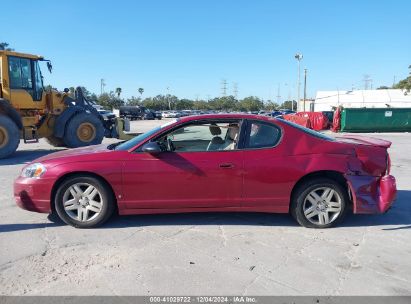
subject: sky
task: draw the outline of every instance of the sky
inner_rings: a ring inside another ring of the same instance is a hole
[[[38,1],[7,1],[2,4],[3,19],[0,40],[6,42],[17,51],[41,55],[53,62],[53,73],[49,74],[44,65],[43,72],[45,83],[62,90],[66,87],[81,85],[93,92],[100,94],[100,80],[105,79],[105,92],[121,87],[123,97],[139,96],[138,88],[144,88],[143,97],[170,93],[182,98],[205,99],[221,96],[222,79],[227,80],[227,95],[233,94],[234,83],[237,83],[239,99],[251,95],[274,101],[297,97],[297,67],[296,52],[304,54],[301,63],[301,97],[303,93],[303,72],[307,68],[307,97],[314,97],[317,90],[347,90],[364,88],[364,75],[369,75],[374,88],[383,85],[392,85],[394,77],[398,80],[406,77],[411,60],[411,1],[323,0],[290,1],[262,0],[209,0],[93,1]]]

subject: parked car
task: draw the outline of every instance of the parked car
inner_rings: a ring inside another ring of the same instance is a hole
[[[14,196],[18,206],[27,210],[46,213],[55,212],[65,223],[82,228],[95,227],[105,222],[116,210],[121,214],[134,214],[222,211],[289,213],[304,227],[325,228],[338,224],[350,210],[357,214],[384,213],[390,208],[396,196],[395,178],[390,174],[389,141],[352,135],[333,138],[287,121],[258,115],[234,114],[193,116],[177,119],[125,142],[100,145],[62,151],[44,156],[25,166],[14,184]]]
[[[178,112],[174,111],[167,111],[169,112],[164,112],[163,115],[163,117],[168,118],[179,118],[180,116],[180,114]]]
[[[274,117],[280,116],[283,115],[283,112],[275,110],[273,111],[269,114],[269,116]]]
[[[292,110],[286,109],[281,109],[278,111],[280,111],[282,115],[293,114],[294,114],[297,112]]]
[[[160,120],[162,119],[162,113],[159,111],[155,111],[154,113],[153,111],[155,119]]]
[[[146,120],[153,120],[157,117],[155,117],[155,113],[152,111],[148,109],[145,109],[143,119]]]
[[[110,111],[102,109],[97,109],[97,111],[103,119],[104,120],[108,120],[115,119],[116,117],[114,113]]]

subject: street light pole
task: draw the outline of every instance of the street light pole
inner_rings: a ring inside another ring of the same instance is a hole
[[[169,107],[169,110],[171,110],[171,103],[169,93],[169,87],[167,87],[167,99]]]
[[[300,63],[303,58],[303,55],[300,53],[296,53],[295,56],[296,60],[297,58],[298,65],[298,69],[297,86],[297,109],[298,111],[298,106],[300,99],[300,67]],[[292,103],[292,110],[294,110],[294,109],[293,102]]]
[[[304,92],[303,103],[304,113],[306,109],[306,93],[307,77],[307,69],[304,69]]]

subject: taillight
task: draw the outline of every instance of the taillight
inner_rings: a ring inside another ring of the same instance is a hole
[[[389,153],[387,151],[387,171],[386,169],[387,174],[386,172],[387,175],[390,174],[391,166],[391,161]]]

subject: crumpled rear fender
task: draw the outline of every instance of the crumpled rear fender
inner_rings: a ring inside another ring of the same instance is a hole
[[[396,187],[396,182],[394,177],[390,175],[381,176],[353,175],[345,174],[344,176],[350,189],[353,203],[353,212],[360,214],[370,214],[386,212],[391,206],[396,197],[397,190]]]

